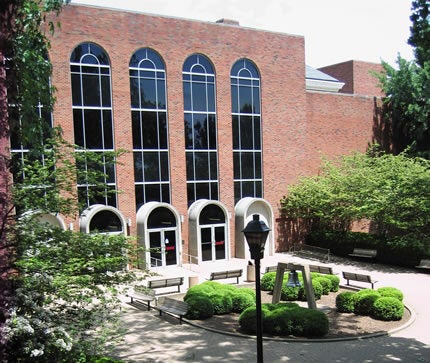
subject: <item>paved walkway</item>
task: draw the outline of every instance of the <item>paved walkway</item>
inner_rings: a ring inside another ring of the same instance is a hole
[[[409,363],[430,362],[430,274],[420,273],[414,270],[360,262],[337,258],[329,264],[341,278],[341,284],[345,283],[341,276],[341,271],[354,271],[369,274],[378,281],[375,288],[386,286],[396,287],[403,291],[406,303],[412,308],[416,315],[414,323],[402,330],[387,336],[336,342],[308,342],[310,343],[264,341],[264,359],[266,363],[277,362],[300,363],[326,362],[347,363],[363,362],[368,363],[398,362]],[[124,302],[124,310],[123,319],[127,327],[124,342],[117,346],[115,355],[128,362],[161,362],[165,363],[184,362],[256,362],[256,343],[254,338],[244,338],[211,332],[185,324],[179,325],[178,319],[163,315],[161,319],[153,309],[149,312],[137,309]],[[245,274],[242,280],[246,280],[246,260],[233,259],[227,262],[211,262],[198,265],[160,269],[159,273],[165,276],[198,276],[199,283],[208,278],[211,271],[243,267]],[[319,263],[287,254],[277,254],[262,260],[262,267],[276,265],[277,262],[288,262],[317,264]],[[360,285],[368,288],[368,283]],[[184,285],[183,292],[188,287]]]

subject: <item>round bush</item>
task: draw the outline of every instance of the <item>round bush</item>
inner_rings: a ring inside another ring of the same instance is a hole
[[[345,291],[347,292],[342,292],[337,295],[336,298],[336,308],[338,312],[346,313],[350,313],[354,312],[354,301],[355,301],[354,297],[355,293],[350,291]]]
[[[188,309],[186,316],[189,319],[199,319],[203,320],[211,317],[214,313],[214,308],[212,303],[210,299],[206,296],[200,295],[202,296],[192,296],[187,299]]]
[[[239,291],[243,289],[239,289],[239,290],[231,295],[232,299],[232,312],[239,313],[240,313],[249,307],[255,305],[255,294],[253,295],[245,291]]]
[[[212,293],[217,290],[222,289],[222,284],[216,282],[210,281],[209,281],[193,286],[189,288],[183,300],[187,302],[190,297],[195,296],[208,296]]]
[[[320,282],[315,279],[312,279],[312,285],[314,292],[315,300],[320,300],[323,292],[322,284],[321,286]],[[306,301],[307,299],[305,289],[303,283],[302,285],[299,289],[299,300],[302,301]]]
[[[293,303],[289,303],[272,310],[267,313],[263,323],[263,329],[265,333],[273,335],[281,336],[285,336],[293,334],[295,322],[295,318],[294,309],[297,308],[297,305]]]
[[[299,292],[300,288],[298,287],[289,287],[284,284],[283,285],[281,291],[281,300],[288,301],[294,301],[298,300],[299,296]]]
[[[389,296],[385,297],[384,296],[379,298],[374,302],[373,307],[373,316],[375,319],[387,321],[397,320],[401,319],[404,313],[404,307],[402,302],[398,298]]]
[[[214,310],[214,314],[218,315],[223,314],[229,313],[232,311],[233,305],[233,304],[230,292],[220,291],[216,291],[212,293],[212,294],[208,296],[212,303]]]
[[[264,291],[273,291],[275,282],[276,272],[267,272],[269,273],[265,273],[261,278],[261,290]]]
[[[325,275],[324,277],[328,278],[331,282],[331,292],[335,292],[339,291],[340,279],[338,276],[334,275]]]
[[[302,325],[302,335],[306,337],[321,337],[327,334],[329,330],[329,322],[327,317],[325,313],[317,310],[302,308],[300,308],[301,315],[298,318]]]
[[[372,292],[364,293],[361,294],[357,293],[354,296],[354,313],[358,315],[369,315],[369,316],[373,314],[373,307],[374,303],[377,299],[381,297],[379,293],[375,291],[372,290]]]
[[[256,308],[257,307],[253,306],[244,310],[240,315],[238,320],[240,328],[243,332],[255,334],[256,332]],[[263,304],[262,307],[262,315],[263,323],[264,325],[264,320],[266,315],[268,314],[269,310],[267,307],[267,304]]]
[[[397,299],[402,302],[404,297],[402,292],[398,289],[393,287],[382,287],[378,289],[377,290],[377,291],[381,296],[386,297],[393,297]]]
[[[319,276],[312,280],[316,280],[317,281],[321,284],[322,288],[322,294],[327,295],[330,293],[331,289],[331,283],[330,279],[329,279],[324,276]]]

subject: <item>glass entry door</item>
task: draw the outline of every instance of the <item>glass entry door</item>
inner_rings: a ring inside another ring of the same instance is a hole
[[[175,228],[170,230],[164,229],[165,230],[151,231],[149,232],[150,248],[150,263],[151,267],[159,267],[169,265],[177,265],[177,248]]]
[[[206,225],[200,229],[202,261],[209,261],[225,259],[226,257],[225,229],[225,225],[214,225],[208,226]]]

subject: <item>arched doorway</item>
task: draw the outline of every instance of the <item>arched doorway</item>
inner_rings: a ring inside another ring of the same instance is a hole
[[[220,202],[203,199],[197,201],[191,205],[189,210],[190,220],[190,234],[189,232],[190,253],[196,257],[199,262],[225,260],[229,258],[229,224],[226,209]]]
[[[84,233],[94,233],[127,234],[126,223],[125,219],[121,212],[116,208],[111,206],[97,204],[89,207],[81,213],[80,222],[80,231]]]
[[[271,230],[268,236],[265,247],[265,256],[273,255],[275,250],[274,241],[274,218],[273,211],[270,204],[265,200],[261,198],[246,197],[239,200],[235,207],[235,257],[240,258],[249,259],[250,257],[249,249],[244,237],[242,231],[246,226],[248,222],[252,220],[252,216],[257,213],[260,217],[260,220],[264,221]]]
[[[166,203],[152,202],[148,202],[138,209],[137,216],[137,227],[139,244],[145,248],[145,265],[150,268],[181,265],[181,253],[179,213],[170,205]]]

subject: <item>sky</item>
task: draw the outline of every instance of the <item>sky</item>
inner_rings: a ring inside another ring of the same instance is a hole
[[[139,12],[212,22],[224,18],[238,20],[241,26],[284,33],[304,36],[305,42],[306,64],[316,68],[351,60],[358,60],[379,63],[383,60],[394,65],[398,54],[409,60],[413,59],[413,50],[407,43],[410,33],[411,0],[72,0],[72,3],[78,3],[130,10]]]

